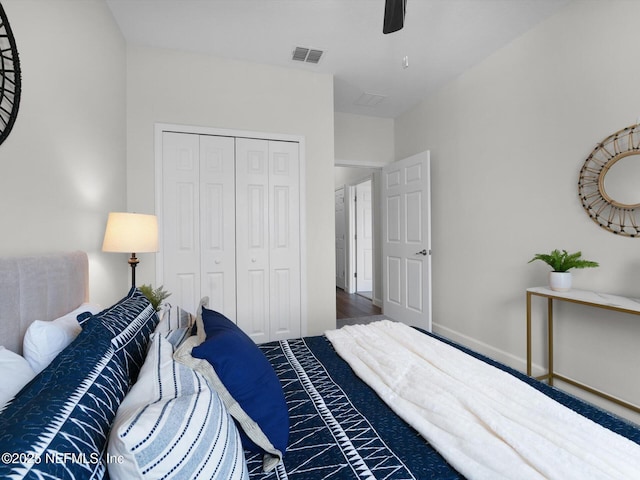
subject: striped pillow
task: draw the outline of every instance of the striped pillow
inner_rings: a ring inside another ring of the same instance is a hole
[[[153,335],[147,358],[140,372],[138,380],[120,406],[111,431],[108,449],[109,456],[119,460],[108,464],[109,473],[112,478],[139,478],[150,479],[170,477],[177,478],[205,478],[230,480],[249,479],[241,442],[235,425],[218,396],[208,385],[200,374],[173,360],[173,347],[159,332]]]
[[[192,329],[195,323],[195,316],[184,310],[178,306],[173,307],[169,304],[165,304],[158,314],[160,317],[160,321],[154,332],[162,334],[176,349],[185,339],[192,335]]]
[[[157,327],[156,331],[165,333],[180,328],[191,328],[196,321],[195,316],[178,306],[172,306],[169,304],[164,304],[158,313],[160,318],[160,322]]]

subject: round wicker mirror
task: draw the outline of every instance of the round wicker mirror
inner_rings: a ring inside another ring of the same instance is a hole
[[[620,130],[609,136],[596,146],[585,162],[580,172],[579,181],[579,195],[583,206],[591,218],[602,227],[616,234],[632,237],[640,236],[640,200],[638,196],[640,181],[638,164],[640,164],[640,124]]]

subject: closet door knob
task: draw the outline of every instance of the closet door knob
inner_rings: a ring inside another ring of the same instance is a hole
[[[252,258],[251,261],[253,263],[255,263],[257,261],[256,258]]]

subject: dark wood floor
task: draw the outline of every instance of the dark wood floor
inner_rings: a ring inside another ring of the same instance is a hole
[[[381,309],[373,304],[371,300],[356,294],[349,294],[340,288],[336,288],[336,303],[337,319],[350,318],[368,316],[381,314]]]

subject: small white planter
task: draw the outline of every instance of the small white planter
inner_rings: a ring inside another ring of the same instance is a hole
[[[552,271],[549,275],[549,285],[552,290],[561,292],[565,292],[570,290],[572,285],[572,275],[570,271],[564,272],[558,272]]]

